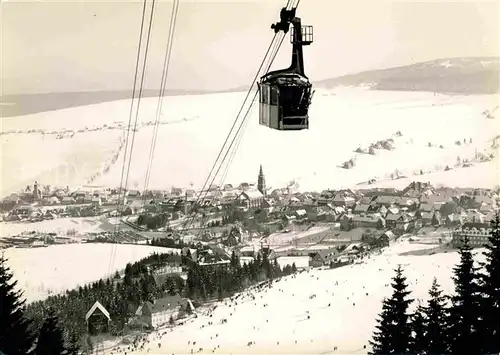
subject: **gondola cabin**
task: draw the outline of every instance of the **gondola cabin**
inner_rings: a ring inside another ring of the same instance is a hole
[[[284,76],[282,75],[259,85],[260,93],[260,103],[259,110],[260,124],[276,130],[301,130],[309,128],[309,122],[308,109],[310,104],[311,92],[312,86],[308,79],[295,74],[291,74]]]
[[[312,85],[304,72],[303,57],[302,46],[312,43],[313,37],[312,26],[302,26],[300,18],[295,17],[295,9],[289,10],[283,9],[281,12],[281,21],[271,27],[277,32],[281,30],[286,33],[291,23],[293,27],[291,33],[291,43],[293,44],[292,61],[290,68],[270,72],[261,77],[259,84],[259,123],[270,128],[278,130],[301,130],[309,128],[309,117],[308,112],[313,94],[312,89]]]

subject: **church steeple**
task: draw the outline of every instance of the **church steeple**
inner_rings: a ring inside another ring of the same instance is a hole
[[[257,187],[258,185],[258,189],[265,197],[266,193],[266,186],[265,177],[263,171],[262,165],[260,165],[260,168],[258,178],[258,182]]]

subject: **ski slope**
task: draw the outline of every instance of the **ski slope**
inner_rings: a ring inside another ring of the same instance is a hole
[[[287,277],[274,284],[272,288],[259,292],[251,290],[255,300],[245,295],[233,302],[219,303],[215,310],[192,320],[171,330],[160,330],[149,335],[149,340],[142,352],[126,350],[128,354],[188,354],[192,353],[239,354],[366,354],[369,349],[368,341],[371,337],[381,306],[382,299],[390,295],[392,291],[389,285],[398,264],[402,264],[414,297],[425,301],[433,278],[437,278],[445,292],[453,293],[452,269],[459,260],[459,255],[455,252],[422,256],[399,256],[406,251],[429,248],[430,247],[402,242],[388,248],[382,255],[374,256],[364,263],[331,270],[315,270]],[[227,323],[221,324],[221,319],[227,319]],[[475,259],[482,260],[482,255]]]
[[[303,190],[350,187],[373,178],[382,185],[396,169],[409,180],[446,181],[457,186],[493,186],[499,182],[499,163],[490,162],[448,172],[444,177],[440,174],[446,165],[453,166],[458,158],[471,160],[477,152],[498,152],[498,148],[492,148],[492,139],[500,132],[498,119],[488,119],[481,113],[497,105],[500,95],[438,95],[422,92],[390,92],[355,89],[333,91],[317,90],[310,111],[310,130],[282,133],[258,125],[258,111],[255,105],[249,117],[244,135],[225,182],[229,183],[254,182],[261,163],[269,186],[282,187],[294,178]],[[2,133],[0,143],[3,154],[0,197],[16,191],[37,180],[42,184],[77,187],[90,182],[95,185],[119,186],[125,145],[125,127],[129,118],[130,100],[118,101],[2,119]],[[201,187],[224,141],[244,98],[244,93],[223,93],[206,95],[165,97],[149,188],[187,187],[191,184]],[[153,128],[151,124],[155,119],[157,98],[145,98],[141,103],[128,183],[128,187],[143,189]],[[394,140],[394,151],[377,150],[375,155],[354,153],[358,147],[367,148],[372,143],[390,138]],[[355,167],[348,170],[337,167],[351,158],[355,158]],[[66,138],[57,139],[57,132],[65,132]],[[457,146],[455,142],[464,140],[468,143]],[[411,175],[424,170],[425,175]],[[403,136],[394,136],[399,131]]]

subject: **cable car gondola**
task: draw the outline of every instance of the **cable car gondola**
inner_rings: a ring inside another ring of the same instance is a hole
[[[295,16],[296,8],[289,10],[283,8],[280,13],[280,21],[270,27],[277,33],[281,30],[286,34],[292,24],[290,39],[293,46],[291,67],[269,72],[260,78],[258,85],[259,89],[259,124],[278,130],[301,130],[309,128],[309,121],[308,110],[313,96],[312,85],[304,72],[303,55],[303,46],[311,44],[313,40],[313,26],[301,26],[301,19]]]

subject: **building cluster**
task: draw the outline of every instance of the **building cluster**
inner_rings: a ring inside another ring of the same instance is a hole
[[[489,223],[499,207],[499,193],[489,189],[434,187],[424,182],[414,182],[402,190],[386,188],[326,190],[321,192],[297,192],[293,183],[285,188],[270,189],[266,185],[265,176],[261,165],[257,178],[257,184],[243,182],[237,186],[229,184],[222,186],[213,185],[203,192],[172,187],[169,191],[154,190],[92,189],[71,191],[67,188],[51,190],[36,183],[22,194],[14,194],[6,199],[11,202],[15,201],[5,219],[35,221],[60,217],[91,216],[106,213],[110,216],[123,215],[136,215],[141,223],[128,223],[139,232],[170,229],[179,233],[194,234],[205,242],[213,242],[230,247],[244,244],[249,240],[291,230],[306,231],[313,225],[336,226],[328,238],[353,242],[369,239],[381,243],[421,229],[442,227],[448,231],[442,237],[452,239],[453,245],[459,245],[464,236],[468,236],[473,245],[482,245],[488,233]],[[144,222],[145,216],[161,216],[161,224]],[[186,216],[194,216],[187,230],[184,229]]]

